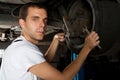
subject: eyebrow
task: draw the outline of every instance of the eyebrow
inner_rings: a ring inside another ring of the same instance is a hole
[[[32,16],[32,18],[41,18],[38,16]]]
[[[41,17],[37,16],[32,16],[32,18],[36,18],[36,19]],[[46,18],[43,19],[48,20],[47,16]]]

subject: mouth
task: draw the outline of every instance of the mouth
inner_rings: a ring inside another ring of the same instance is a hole
[[[40,35],[44,35],[45,32],[43,31],[38,31],[37,33]]]

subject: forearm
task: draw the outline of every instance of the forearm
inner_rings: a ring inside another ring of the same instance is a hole
[[[50,46],[45,54],[45,59],[46,57],[47,61],[51,61],[54,57],[58,47],[59,43],[59,42],[63,42],[65,40],[64,33],[57,33],[54,37],[52,41]]]
[[[93,31],[94,32],[92,32],[85,38],[85,42],[83,47],[81,51],[76,59],[77,60],[74,60],[70,65],[69,64],[67,68],[65,68],[65,70],[63,72],[67,80],[69,80],[73,79],[73,78],[78,72],[82,66],[85,60],[92,49],[93,49],[100,43],[98,34]]]
[[[69,80],[73,79],[75,75],[76,75],[82,66],[85,60],[88,55],[88,54],[90,51],[90,50],[84,47],[80,52],[76,59],[77,60],[75,60],[69,65],[65,68],[63,72],[66,77],[70,79],[67,80]]]
[[[59,43],[59,42],[55,37],[52,42],[51,43],[51,44],[45,54],[45,56],[46,60],[50,62],[50,60],[51,62],[54,57],[58,47]]]

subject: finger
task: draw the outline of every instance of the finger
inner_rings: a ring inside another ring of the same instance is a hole
[[[96,32],[92,32],[90,36],[91,37],[96,40],[100,39],[99,38],[98,34]]]
[[[87,36],[92,37],[97,33],[94,31],[93,31]]]
[[[100,40],[97,40],[96,42],[96,46],[98,46],[100,44]]]

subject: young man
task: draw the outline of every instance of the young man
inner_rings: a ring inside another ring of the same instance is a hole
[[[2,60],[1,69],[1,73],[0,80],[72,80],[77,73],[79,71],[87,56],[93,48],[97,46],[100,42],[98,39],[99,39],[99,37],[96,32],[92,32],[86,37],[84,45],[81,51],[76,59],[70,64],[61,72],[48,63],[51,61],[54,56],[55,53],[58,45],[59,45],[59,41],[64,41],[64,34],[62,33],[56,34],[49,48],[45,54],[46,55],[42,54],[42,53],[37,46],[38,43],[39,45],[40,40],[42,40],[44,36],[45,31],[47,22],[47,12],[45,8],[41,4],[31,3],[27,3],[29,4],[25,4],[20,10],[19,19],[19,23],[21,27],[21,36],[14,40],[10,46],[6,49]]]

